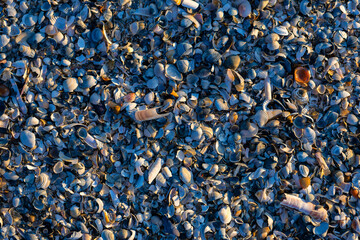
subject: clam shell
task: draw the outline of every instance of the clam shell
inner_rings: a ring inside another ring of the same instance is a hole
[[[56,163],[53,168],[53,172],[56,174],[58,174],[62,172],[64,167],[64,165],[63,161],[60,161]]]
[[[20,140],[22,144],[32,149],[36,146],[36,139],[35,134],[29,131],[30,130],[25,130],[20,133]]]
[[[39,177],[38,176],[37,187],[39,189],[47,189],[49,186],[51,182],[50,179],[49,175],[46,173],[41,173]]]
[[[180,178],[186,185],[190,185],[192,182],[193,181],[193,177],[192,173],[189,169],[185,167],[181,167],[179,173]]]
[[[311,181],[310,177],[304,177],[299,180],[300,186],[304,189],[305,189],[310,185]]]
[[[250,15],[252,10],[249,1],[245,0],[241,1],[241,2],[239,6],[238,11],[238,12],[240,16],[245,18],[249,16]]]
[[[223,206],[218,213],[219,217],[221,222],[225,224],[229,224],[231,222],[232,218],[231,210],[229,206],[225,205],[227,206]]]
[[[302,86],[306,87],[308,84],[310,80],[310,71],[304,67],[297,67],[294,72],[294,78],[297,83]]]
[[[10,41],[10,40],[9,36],[8,36],[4,34],[2,35],[0,35],[0,48],[5,47]]]
[[[182,81],[183,80],[183,76],[182,75],[174,65],[170,64],[168,64],[167,66],[166,64],[165,71],[165,76],[171,79],[172,80],[178,81]]]
[[[73,92],[78,86],[78,82],[76,78],[68,78],[64,81],[63,85],[64,91],[67,92]]]

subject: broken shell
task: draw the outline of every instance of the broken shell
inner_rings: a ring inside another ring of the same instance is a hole
[[[158,114],[157,111],[160,107],[158,107],[154,108],[145,110],[138,111],[135,113],[135,117],[137,121],[145,121],[154,120],[160,118],[165,117],[169,115],[169,113],[162,114]]]
[[[294,90],[292,94],[293,98],[300,104],[305,104],[310,101],[309,100],[308,94],[306,89],[302,88],[298,88]]]
[[[265,111],[263,110],[259,110],[254,117],[255,122],[257,123],[259,127],[264,127],[268,121],[280,115],[284,111],[277,109],[275,110],[269,110]]]
[[[305,87],[307,86],[310,80],[310,71],[304,67],[297,67],[294,72],[294,78],[297,83],[302,86]]]

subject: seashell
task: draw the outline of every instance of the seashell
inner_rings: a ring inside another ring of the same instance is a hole
[[[228,57],[227,57],[224,63],[224,65],[227,69],[228,68],[235,70],[239,67],[240,63],[240,57],[237,55],[233,55]]]
[[[67,78],[63,83],[63,87],[65,92],[73,92],[78,86],[78,82],[76,78]]]
[[[326,86],[322,84],[320,84],[316,89],[317,93],[323,95],[321,94],[325,94],[326,90]]]
[[[21,32],[21,31],[18,25],[14,24],[10,26],[10,30],[9,35],[10,37],[14,37],[18,36]]]
[[[66,19],[65,19],[61,17],[57,17],[54,23],[53,24],[56,28],[63,32],[65,32],[66,31],[68,27]]]
[[[25,130],[20,133],[20,140],[22,144],[32,149],[36,147],[36,139],[35,134],[29,131],[30,130]]]
[[[161,170],[162,164],[163,164],[163,160],[161,158],[157,158],[155,162],[150,166],[148,174],[148,182],[150,185],[157,176]]]
[[[56,35],[54,34],[58,33],[58,29],[53,25],[47,25],[45,28],[45,33],[51,36]]]
[[[130,30],[132,34],[132,35],[136,35],[138,33],[142,30],[145,29],[145,23],[140,21],[138,22],[134,22],[131,24],[130,24],[129,28],[130,26]]]
[[[209,139],[211,139],[213,136],[213,129],[210,127],[204,126],[206,125],[201,125],[202,131],[203,129],[203,134]]]
[[[34,50],[27,46],[25,46],[21,45],[19,48],[19,50],[22,54],[23,52],[23,55],[27,57],[34,58],[36,53],[35,52]]]
[[[279,49],[280,47],[280,46],[279,42],[275,41],[273,42],[271,42],[267,44],[267,47],[270,51],[274,51]]]
[[[334,178],[334,179],[337,185],[342,185],[340,184],[344,183],[345,179],[344,175],[342,171],[337,171],[336,173],[335,171]]]
[[[209,49],[205,51],[202,58],[204,62],[209,62],[207,63],[213,64],[217,63],[220,59],[221,58],[221,54],[219,53],[214,49]]]
[[[326,163],[325,160],[322,155],[321,152],[316,152],[315,155],[315,157],[319,165],[323,170],[325,175],[329,175],[331,172]]]
[[[294,78],[297,83],[302,86],[305,87],[307,86],[310,80],[310,71],[307,69],[303,67],[297,67],[294,72]]]
[[[23,14],[22,20],[22,24],[23,24],[27,27],[31,27],[35,25],[37,21],[37,19],[38,19],[36,15],[26,14],[24,16]]]
[[[304,131],[304,138],[307,142],[312,143],[314,143],[316,138],[316,134],[314,130],[312,128],[308,127],[306,127]]]
[[[231,210],[229,206],[227,205],[225,206],[223,206],[218,213],[219,217],[221,222],[225,224],[229,224],[231,222],[232,218]]]
[[[322,237],[326,237],[328,229],[329,229],[329,223],[325,222],[321,222],[320,225],[313,228],[313,232],[314,234]]]
[[[80,127],[77,131],[77,135],[89,146],[94,149],[98,148],[97,147],[97,143],[95,139],[89,134],[88,134],[87,130],[84,127]]]
[[[343,151],[343,147],[336,145],[334,146],[333,146],[331,150],[331,154],[334,156],[336,156],[340,155]]]
[[[10,39],[7,35],[3,34],[4,35],[0,35],[0,48],[2,48],[6,46],[10,41]]]
[[[260,0],[260,2],[258,8],[260,10],[264,10],[267,5],[268,5],[269,1],[270,0]]]
[[[100,104],[101,99],[99,94],[95,93],[93,93],[90,97],[90,103],[96,105]]]
[[[49,175],[46,173],[41,173],[38,178],[37,185],[36,185],[38,189],[47,189],[49,186],[51,182],[50,179]]]
[[[79,207],[75,205],[73,205],[70,209],[70,215],[74,218],[76,218],[80,216],[81,212]]]
[[[55,112],[50,115],[50,119],[55,123],[55,126],[62,126],[65,120],[65,116],[62,115],[57,112]]]
[[[274,28],[273,31],[279,35],[282,36],[288,36],[289,34],[289,33],[286,27],[282,26],[278,26]]]
[[[135,113],[135,117],[137,121],[147,121],[156,119],[168,116],[170,114],[168,113],[162,114],[158,114],[157,109],[161,108],[159,107],[154,108],[145,110],[138,111]]]
[[[131,93],[127,94],[127,95],[123,97],[123,101],[126,102],[134,102],[136,98],[136,94],[134,93]]]
[[[183,76],[182,75],[177,69],[174,65],[170,64],[167,64],[165,68],[165,76],[171,79],[172,80],[177,81],[181,81],[183,80]]]
[[[247,122],[247,125],[245,129],[240,131],[241,137],[247,139],[253,138],[253,137],[257,135],[258,131],[258,129],[257,125],[253,123]]]
[[[225,111],[229,110],[229,108],[228,103],[221,98],[217,98],[219,99],[216,99],[214,104],[217,110],[220,111]]]
[[[101,238],[104,240],[113,240],[115,239],[115,235],[114,234],[111,230],[107,229],[106,229],[104,230],[103,230],[101,234]]]
[[[39,125],[40,122],[39,119],[38,119],[35,117],[29,117],[26,122],[26,126],[34,126]]]
[[[2,84],[0,84],[0,97],[5,97],[9,96],[10,92],[10,89],[6,86]]]
[[[299,180],[300,186],[304,189],[305,189],[310,185],[311,181],[310,177],[304,177]]]
[[[91,39],[92,41],[97,43],[101,41],[103,37],[103,34],[100,28],[95,28],[91,33]]]
[[[191,184],[193,180],[193,176],[191,171],[187,168],[185,167],[181,167],[179,172],[179,176],[182,181],[187,185],[190,185]]]
[[[293,124],[298,128],[301,129],[305,129],[306,127],[306,122],[307,122],[305,117],[301,115],[297,115],[293,120]]]
[[[299,104],[307,104],[305,103],[309,102],[309,99],[308,94],[306,89],[302,88],[298,88],[293,91],[292,96]]]
[[[303,177],[308,177],[309,172],[309,168],[308,167],[304,165],[300,165],[299,167],[299,171]]]
[[[176,63],[177,69],[182,73],[188,73],[190,69],[190,62],[188,60],[184,59],[182,60],[178,60]]]
[[[351,125],[357,125],[359,121],[357,117],[353,114],[349,114],[347,117],[347,118],[346,122]]]
[[[260,110],[258,111],[253,118],[258,125],[261,128],[265,126],[268,121],[280,115],[283,111],[279,109],[275,109],[277,110],[266,110],[268,111]]]
[[[60,161],[56,163],[53,168],[53,172],[56,174],[58,174],[62,172],[63,172],[64,165],[63,161]]]
[[[181,3],[182,6],[186,8],[189,8],[194,10],[198,8],[199,7],[199,3],[196,2],[192,0],[182,0]],[[179,0],[175,0],[175,2],[179,2]]]
[[[300,12],[305,15],[308,15],[311,11],[311,6],[309,6],[309,1],[307,0],[302,0],[300,4]]]
[[[257,239],[266,239],[268,235],[270,232],[270,228],[268,227],[263,227],[259,232],[258,230]]]
[[[83,80],[81,84],[79,86],[84,89],[88,88],[92,88],[92,87],[96,86],[97,82],[96,78],[94,76],[90,75],[86,75],[82,80]]]
[[[183,58],[182,57],[190,55],[193,51],[193,48],[191,44],[187,43],[179,43],[181,44],[177,44],[176,49],[176,53],[179,58]]]

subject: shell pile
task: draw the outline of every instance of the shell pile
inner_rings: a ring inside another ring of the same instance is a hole
[[[360,143],[359,139],[360,95],[359,41],[360,33],[360,5],[358,0],[255,0],[96,0],[0,0],[0,239],[97,239],[102,240],[125,239],[339,239],[356,240],[360,233]]]

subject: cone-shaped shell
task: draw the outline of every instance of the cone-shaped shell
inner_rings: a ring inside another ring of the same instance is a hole
[[[296,82],[300,85],[306,87],[308,84],[310,80],[310,71],[307,69],[303,67],[297,67],[294,72],[294,77]]]

